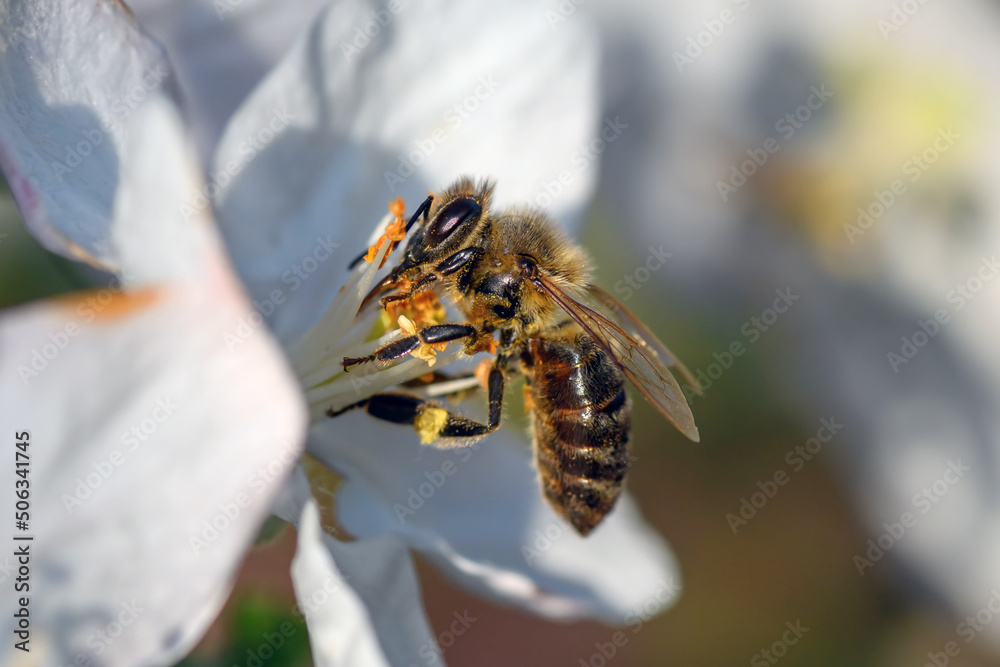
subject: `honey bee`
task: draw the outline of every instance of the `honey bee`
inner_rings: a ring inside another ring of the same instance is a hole
[[[461,178],[437,197],[430,196],[407,223],[407,230],[420,220],[399,264],[369,292],[365,305],[379,297],[383,309],[432,289],[450,299],[465,318],[465,323],[432,324],[393,340],[368,356],[343,359],[344,369],[367,362],[387,363],[424,346],[465,339],[465,353],[496,350],[484,384],[488,394],[488,418],[486,424],[445,409],[441,404],[405,393],[381,393],[330,415],[361,407],[376,418],[413,426],[423,442],[446,446],[449,441],[482,437],[499,427],[504,386],[518,372],[526,378],[525,396],[531,415],[534,454],[545,499],[582,535],[590,533],[613,507],[622,490],[629,463],[631,401],[625,391],[626,377],[668,421],[695,442],[699,436],[690,408],[668,366],[690,379],[688,371],[647,328],[604,290],[590,283],[588,258],[582,249],[565,238],[546,214],[530,207],[491,212],[492,182]]]

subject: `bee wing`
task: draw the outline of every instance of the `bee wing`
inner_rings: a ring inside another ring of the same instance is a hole
[[[695,378],[687,368],[656,336],[646,325],[628,311],[624,305],[599,286],[591,285],[587,291],[594,297],[617,318],[623,329],[634,339],[659,359],[670,370],[679,374],[684,381],[688,383],[693,390],[701,395],[701,390]]]
[[[660,360],[657,352],[647,352],[647,346],[639,342],[604,315],[571,297],[541,273],[537,271],[531,280],[538,289],[550,297],[590,336],[606,351],[643,395],[662,415],[690,439],[697,442],[699,435],[693,416],[680,387],[670,372]]]

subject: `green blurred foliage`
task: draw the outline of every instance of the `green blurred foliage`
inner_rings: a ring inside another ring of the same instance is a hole
[[[76,263],[52,254],[39,245],[27,231],[23,224],[15,203],[6,183],[0,174],[0,309],[87,287],[89,283],[82,268]]]
[[[311,664],[311,655],[306,627],[302,618],[290,610],[287,605],[270,596],[250,594],[230,601],[228,613],[224,614],[220,628],[225,634],[227,640],[214,652],[209,649],[199,650],[179,663],[180,667],[211,667],[223,665],[237,667],[297,667]]]

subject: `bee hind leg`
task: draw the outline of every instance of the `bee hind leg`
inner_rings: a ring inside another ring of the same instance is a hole
[[[412,425],[424,444],[431,444],[442,438],[477,439],[490,433],[500,426],[504,381],[502,371],[495,367],[491,370],[488,382],[489,402],[489,418],[486,424],[446,409],[439,404],[416,396],[400,393],[381,393],[337,411],[327,410],[327,417],[335,417],[350,410],[363,408],[373,417],[394,423]]]

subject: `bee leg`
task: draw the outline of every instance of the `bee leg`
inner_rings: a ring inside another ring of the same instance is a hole
[[[418,218],[422,216],[425,223],[427,222],[428,214],[430,206],[434,199],[434,195],[429,195],[417,209],[406,224],[405,229],[408,232]],[[352,269],[363,259],[368,255],[367,249],[350,262],[348,269]],[[390,252],[398,245],[398,242],[393,242]]]
[[[358,309],[359,315],[373,299],[383,293],[397,287],[398,283],[398,279],[393,273],[382,278],[369,292],[362,301]]]
[[[388,304],[397,301],[405,301],[437,280],[439,276],[433,273],[428,273],[418,279],[414,282],[409,290],[384,297],[380,301],[380,305],[384,310]]]
[[[430,444],[442,438],[479,438],[496,430],[500,425],[504,384],[504,376],[499,367],[495,366],[491,369],[488,381],[488,420],[486,424],[452,412],[434,403],[426,402],[420,407],[420,411],[413,424],[422,443]]]
[[[442,277],[451,275],[467,267],[483,253],[481,249],[474,247],[459,250],[442,261],[430,272],[417,279],[407,291],[384,297],[380,300],[380,304],[383,309],[390,303],[397,301],[404,301],[409,299],[414,295]],[[376,289],[365,298],[365,303],[375,295]]]
[[[452,274],[467,266],[482,254],[483,251],[477,247],[470,247],[458,251],[448,257],[442,261],[435,267],[435,271],[444,277]]]
[[[457,324],[443,324],[428,326],[421,330],[415,335],[405,336],[391,341],[368,356],[356,358],[345,357],[342,362],[345,372],[351,366],[372,361],[386,363],[410,353],[422,343],[431,344],[443,343],[470,337],[478,337],[478,332],[473,326]]]
[[[494,366],[489,377],[489,419],[487,425],[443,408],[440,404],[407,394],[395,393],[382,393],[336,411],[328,409],[327,416],[334,417],[354,409],[363,408],[373,417],[395,423],[412,425],[423,443],[430,444],[441,438],[476,438],[484,436],[498,428],[500,424],[504,378],[501,370]]]

